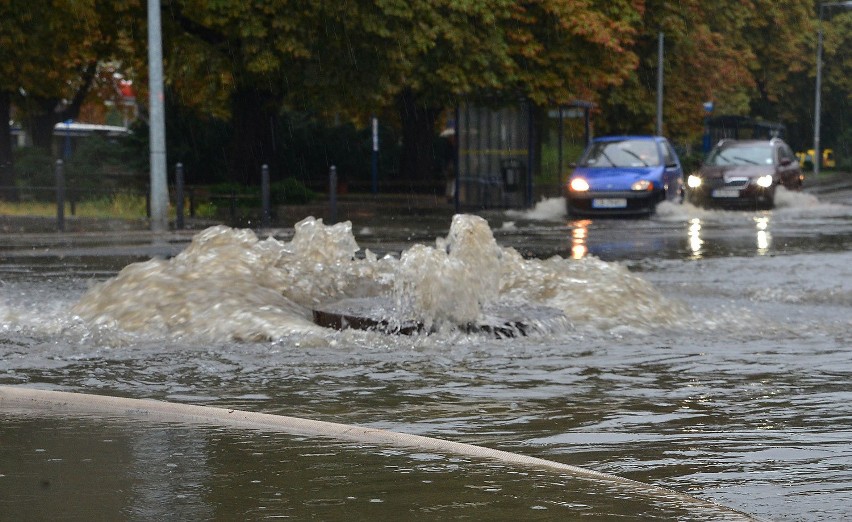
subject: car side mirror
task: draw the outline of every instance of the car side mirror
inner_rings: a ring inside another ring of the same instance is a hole
[[[792,162],[792,160],[788,158],[783,158],[782,160],[781,158],[780,165],[783,166],[789,166]]]

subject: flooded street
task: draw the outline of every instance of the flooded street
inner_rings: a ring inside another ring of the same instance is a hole
[[[0,245],[0,385],[161,400],[300,417],[446,439],[532,456],[627,478],[673,492],[628,487],[547,470],[470,457],[171,420],[0,405],[0,511],[13,519],[89,518],[95,514],[112,519],[419,519],[426,520],[681,519],[840,520],[852,511],[852,201],[845,194],[784,193],[773,211],[724,211],[663,204],[650,220],[568,220],[562,200],[544,200],[532,212],[482,212],[485,220],[444,215],[368,220],[330,227],[309,220],[267,236],[223,227],[153,239],[147,233],[3,236]],[[334,331],[310,323],[310,307],[342,297],[390,296],[434,330],[430,335],[403,336],[356,330]],[[530,335],[504,339],[455,329],[477,315],[484,301],[553,307],[564,313],[564,321],[532,321]]]

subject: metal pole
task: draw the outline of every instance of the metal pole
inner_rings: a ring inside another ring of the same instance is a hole
[[[558,186],[561,187],[564,180],[563,160],[564,136],[564,113],[563,106],[558,106],[558,125],[557,129],[558,137],[557,158]]]
[[[658,58],[657,91],[656,133],[659,137],[663,135],[663,102],[664,70],[663,66],[664,60],[664,33],[660,32],[658,38]]]
[[[261,168],[261,185],[262,209],[261,226],[267,229],[270,225],[271,220],[270,201],[270,176],[268,164],[263,164]]]
[[[813,169],[814,175],[818,176],[820,172],[821,157],[820,148],[821,88],[822,55],[823,45],[822,18],[824,4],[820,4],[818,24],[818,40],[817,45],[816,68],[815,102],[814,125],[814,146]]]
[[[65,232],[65,219],[64,215],[65,199],[65,188],[64,165],[63,160],[57,158],[55,165],[56,196],[57,206],[57,228],[59,232]]]
[[[528,119],[527,160],[528,166],[526,172],[526,195],[524,203],[526,208],[532,208],[533,204],[533,174],[535,171],[535,163],[537,159],[534,153],[534,144],[536,143],[535,128],[536,123],[534,119],[534,106],[532,100],[527,100]]]
[[[176,219],[176,229],[180,230],[184,228],[184,172],[182,163],[178,162],[175,167],[175,175]]]
[[[331,225],[337,222],[337,199],[338,177],[336,168],[333,164],[330,168],[329,177],[329,191],[330,213],[330,217],[329,219]]]
[[[164,109],[164,100],[160,6],[160,0],[148,0],[148,43],[150,107],[150,172],[151,230],[155,232],[167,231],[168,194],[166,180],[166,155]]]

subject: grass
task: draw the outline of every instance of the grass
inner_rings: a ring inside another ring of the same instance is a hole
[[[124,194],[115,194],[117,195],[76,202],[74,217],[113,219],[143,219],[147,217],[145,197],[136,195]],[[31,201],[13,202],[0,201],[0,215],[19,216],[54,217],[57,213],[57,207],[55,203]],[[196,217],[210,218],[216,215],[216,206],[211,203],[201,203],[196,205],[195,213]],[[65,202],[65,216],[71,216],[71,203]],[[176,209],[170,204],[168,215],[172,218],[176,217]],[[188,201],[185,205],[185,209],[189,208]]]

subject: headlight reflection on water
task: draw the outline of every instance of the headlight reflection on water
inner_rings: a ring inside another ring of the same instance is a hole
[[[588,248],[587,244],[588,236],[588,228],[592,221],[587,219],[585,220],[579,220],[573,223],[572,235],[571,258],[574,259],[580,259],[584,257],[588,254]]]
[[[758,255],[764,255],[768,253],[771,243],[771,235],[769,231],[769,216],[762,216],[760,217],[755,217],[755,221],[757,230],[756,240],[757,246],[757,251]]]
[[[756,241],[757,255],[767,255],[770,251],[772,240],[772,236],[770,230],[770,216],[766,215],[754,217],[756,229]],[[696,217],[689,220],[688,232],[688,242],[692,260],[703,258],[705,241],[702,238],[702,223],[701,219]]]
[[[700,259],[702,256],[702,247],[704,242],[701,238],[701,229],[702,227],[700,218],[692,218],[689,222],[688,234],[689,244],[693,259]]]

